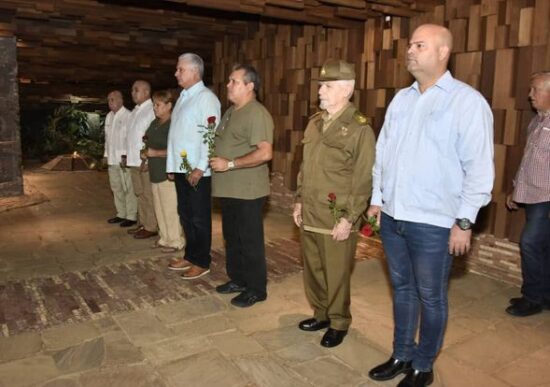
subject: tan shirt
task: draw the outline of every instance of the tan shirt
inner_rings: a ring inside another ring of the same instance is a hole
[[[257,149],[256,145],[261,142],[273,143],[273,134],[274,126],[272,117],[265,107],[256,100],[252,100],[244,106],[237,110],[232,105],[224,114],[217,129],[215,141],[215,155],[230,160],[243,156]],[[245,168],[239,168],[223,172],[216,172],[212,174],[212,196],[217,197],[248,199],[255,199],[269,195],[270,190],[268,165],[265,163],[255,167]]]

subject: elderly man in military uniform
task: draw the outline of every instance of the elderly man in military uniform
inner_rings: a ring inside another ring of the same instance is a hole
[[[298,177],[298,187],[293,214],[296,225],[301,228],[302,250],[304,261],[304,279],[306,296],[314,311],[313,317],[299,323],[299,328],[307,332],[328,328],[321,341],[321,346],[332,347],[339,345],[343,340],[351,323],[350,304],[350,281],[357,241],[357,233],[362,213],[366,209],[372,186],[372,170],[375,154],[375,136],[364,115],[349,101],[354,92],[355,76],[353,65],[341,60],[327,60],[321,70],[319,80],[320,112],[312,116],[305,131],[303,142],[303,160]]]

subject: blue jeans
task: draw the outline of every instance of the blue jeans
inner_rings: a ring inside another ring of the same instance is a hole
[[[448,244],[450,229],[426,224],[396,220],[382,212],[380,233],[387,259],[393,291],[394,329],[393,358],[404,361],[411,361],[414,369],[425,372],[430,371],[435,358],[442,345],[448,314],[448,302],[447,298],[448,282],[453,257],[448,253]],[[415,341],[419,321],[420,328],[418,345]]]
[[[534,204],[525,204],[526,223],[521,235],[520,244],[522,275],[523,279],[522,290],[522,295],[531,302],[539,304],[550,303],[550,202],[543,202]]]

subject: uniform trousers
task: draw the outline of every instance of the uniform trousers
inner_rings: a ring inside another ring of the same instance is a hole
[[[166,180],[159,183],[152,183],[152,190],[155,214],[158,222],[160,240],[159,238],[158,244],[162,246],[174,248],[180,250],[185,246],[185,240],[177,211],[177,196],[174,181]]]
[[[233,282],[246,287],[248,291],[253,292],[260,296],[266,295],[267,271],[266,266],[263,223],[263,208],[267,197],[261,197],[256,199],[221,198],[223,236],[226,243],[226,268],[228,276]]]
[[[110,187],[113,193],[115,207],[117,212],[116,216],[120,218],[135,221],[137,218],[137,199],[134,193],[133,186],[130,173],[128,169],[124,169],[117,165],[109,165],[108,168]]]
[[[304,261],[304,282],[306,296],[314,311],[314,318],[320,321],[330,320],[330,327],[339,330],[347,330],[351,324],[350,299],[350,282],[357,242],[357,232],[352,232],[346,241],[336,241],[329,235],[302,230],[302,250]]]
[[[146,231],[156,232],[158,225],[154,210],[152,189],[148,171],[140,171],[140,167],[130,167],[130,171],[135,195],[137,197],[139,221]]]

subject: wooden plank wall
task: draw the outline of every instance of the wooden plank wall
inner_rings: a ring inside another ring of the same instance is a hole
[[[450,67],[455,76],[481,91],[493,108],[495,120],[495,156],[496,178],[492,203],[481,213],[478,225],[481,232],[516,241],[524,221],[522,212],[509,213],[504,206],[505,193],[510,189],[525,143],[524,129],[533,115],[528,100],[529,76],[532,72],[550,68],[550,0],[447,0],[444,5],[435,7],[433,11],[411,19],[394,17],[390,20],[381,18],[369,19],[362,28],[345,30],[284,24],[250,23],[248,37],[242,41],[226,38],[216,43],[214,57],[214,88],[227,107],[225,84],[233,63],[252,63],[259,71],[264,81],[262,97],[263,101],[274,117],[276,127],[274,159],[272,165],[273,172],[283,174],[285,187],[293,190],[301,153],[300,141],[309,116],[317,111],[317,85],[314,80],[325,58],[342,58],[355,63],[357,75],[354,103],[371,119],[376,132],[381,128],[386,108],[397,90],[410,84],[412,80],[405,67],[405,56],[409,34],[417,25],[427,22],[445,24],[453,33],[455,40]]]

